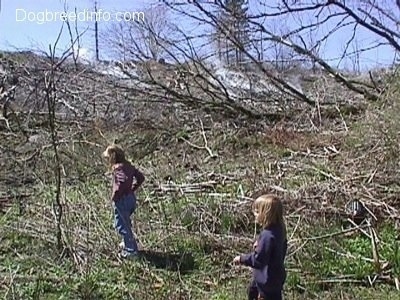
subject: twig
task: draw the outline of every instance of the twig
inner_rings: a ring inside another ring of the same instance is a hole
[[[301,238],[295,239],[292,241],[313,241],[322,239],[329,238],[340,235],[357,230],[360,228],[366,228],[370,226],[371,225],[364,225],[362,226],[354,227],[337,232],[329,234],[318,236],[303,239]]]
[[[376,276],[375,274],[371,280],[371,276],[367,276],[368,281],[371,287],[372,287],[379,277],[380,276],[376,274]]]
[[[326,172],[322,170],[315,167],[312,167],[314,170],[328,178],[330,178],[336,181],[344,182],[344,180],[343,179],[332,174]]]
[[[349,253],[342,253],[333,249],[329,248],[330,247],[325,247],[326,251],[327,249],[328,251],[344,257],[353,259],[357,259],[358,257],[355,256]],[[369,262],[374,262],[374,260],[370,258],[360,256],[359,258],[363,260]]]
[[[208,143],[205,132],[203,123],[201,119],[199,119],[199,120],[201,127],[201,131],[204,142],[204,147],[207,151],[209,154],[210,158],[218,157],[217,156],[217,155],[213,153],[211,149],[208,147]]]
[[[293,251],[290,251],[290,254],[289,252],[287,256],[288,258],[292,257],[292,256],[303,248],[304,248],[304,247],[308,242],[309,241],[305,241]],[[290,242],[292,241],[294,240],[290,240]]]
[[[334,279],[330,279],[318,280],[312,282],[315,283],[319,284],[324,283],[350,283],[348,284],[355,283],[362,283],[366,282],[364,280],[352,279],[348,279],[332,278]]]
[[[6,293],[5,294],[4,299],[7,299],[8,293],[9,293],[12,288],[13,290],[14,285],[15,284],[13,284],[19,270],[19,265],[16,270],[11,270],[10,268],[10,275],[9,288],[8,288]],[[3,279],[7,278],[7,275],[6,274],[2,274],[0,273],[1,276],[0,277],[5,278]]]
[[[366,236],[371,239],[371,235],[369,234],[358,225],[351,219],[349,218],[347,218],[347,221],[357,228]]]
[[[300,217],[299,215],[298,220],[289,238],[289,240],[291,240],[296,232],[298,227],[299,227],[300,223],[300,222],[302,219],[301,215]]]
[[[209,155],[206,159],[206,161],[212,158],[214,158],[218,157],[218,155],[213,153],[213,151],[209,148],[208,143],[208,141],[205,132],[203,123],[200,118],[199,120],[201,129],[201,134],[203,139],[204,145],[205,146],[199,146],[191,142],[185,138],[181,137],[178,138],[188,143],[191,146],[195,148],[200,150],[202,149],[206,150]]]
[[[335,104],[335,109],[337,110],[339,114],[343,124],[346,132],[348,131],[348,127],[344,118],[341,112],[339,107],[336,105]]]
[[[378,249],[377,244],[377,236],[376,232],[372,226],[370,225],[369,229],[370,231],[371,239],[371,243],[372,251],[374,262],[375,271],[379,274],[381,271],[381,267]]]
[[[12,132],[12,130],[9,123],[8,119],[2,116],[0,116],[0,120],[3,120],[6,124],[7,129]]]
[[[368,184],[370,184],[375,176],[378,170],[378,168],[375,168],[375,169],[370,175],[367,181]]]

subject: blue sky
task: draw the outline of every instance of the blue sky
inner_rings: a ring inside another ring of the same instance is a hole
[[[29,12],[34,13],[37,17],[37,13],[47,11],[61,13],[64,9],[64,0],[2,0],[2,5],[0,15],[0,49],[8,49],[12,50],[14,47],[22,50],[35,49],[48,50],[48,45],[54,43],[62,25],[62,20],[48,22],[41,25],[37,18],[33,21],[23,20]],[[144,7],[156,4],[158,0],[98,0],[99,6],[105,12],[115,15],[116,12],[134,12],[143,11]],[[340,57],[346,40],[351,36],[351,28],[347,28],[339,32],[330,39],[325,45],[323,49],[325,58],[332,59]],[[363,53],[361,57],[361,63],[365,66],[372,66],[390,64],[393,60],[394,53],[390,48],[381,47],[376,50]],[[93,22],[79,22],[79,29],[82,31],[87,28],[89,29],[81,41],[81,47],[94,51]],[[73,12],[76,6],[78,12],[90,11],[94,11],[94,0],[68,0],[68,10]],[[371,41],[375,41],[376,37],[364,30],[360,30],[357,36],[360,46],[367,46]],[[175,20],[181,28],[189,29],[190,26],[192,33],[194,27],[189,25],[190,21],[181,16],[176,16]],[[59,45],[61,49],[65,49],[69,44],[70,38],[65,27],[65,29]],[[292,27],[296,24],[295,20],[286,19],[277,24],[284,24],[288,27]],[[111,22],[99,21],[99,30],[107,30],[108,26]],[[325,28],[320,28],[316,34],[321,36],[329,29]],[[252,12],[262,11],[262,8],[253,6],[251,8]]]
[[[48,45],[54,43],[58,35],[63,23],[59,18],[55,21],[39,24],[38,17],[35,17],[36,21],[30,21],[26,20],[29,12],[34,12],[36,15],[47,10],[53,12],[64,12],[64,0],[20,0],[16,1],[8,0],[2,0],[2,6],[0,14],[0,49],[12,49],[13,47],[22,48],[39,48],[43,50],[48,48]],[[141,0],[128,1],[120,0],[99,0],[99,5],[103,10],[111,13],[115,12],[140,11],[139,9],[151,1]],[[94,11],[94,0],[67,0],[68,10],[72,12],[76,6],[78,12]],[[70,39],[67,30],[64,30],[60,43],[61,48],[67,47]],[[90,48],[93,42],[91,41],[93,33],[88,33],[83,39],[83,45]],[[93,23],[89,22],[80,22],[80,30],[84,30],[88,27],[93,30]],[[108,22],[99,22],[100,30]]]

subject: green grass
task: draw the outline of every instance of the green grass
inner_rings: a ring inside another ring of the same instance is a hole
[[[92,165],[94,157],[99,157],[100,149],[78,144],[73,151],[65,145],[61,152],[67,175],[62,186],[62,198],[64,205],[62,224],[66,252],[59,253],[56,246],[56,230],[52,208],[54,193],[50,151],[37,158],[44,184],[33,187],[23,213],[15,203],[0,216],[0,299],[172,299],[226,300],[246,299],[246,286],[251,277],[251,270],[241,267],[233,267],[230,263],[234,256],[250,250],[253,242],[254,224],[249,202],[244,199],[261,190],[276,192],[272,185],[285,190],[285,204],[290,248],[286,263],[288,274],[285,290],[286,299],[397,299],[399,295],[392,282],[380,280],[371,285],[370,280],[376,275],[370,238],[360,231],[344,234],[341,227],[343,203],[360,195],[359,191],[370,192],[378,218],[376,231],[379,238],[378,251],[381,263],[387,267],[385,276],[392,279],[400,276],[400,254],[397,228],[382,207],[392,204],[399,190],[396,184],[398,146],[395,142],[398,133],[397,110],[380,110],[383,122],[367,118],[349,125],[350,130],[335,157],[324,157],[323,143],[314,147],[310,156],[295,152],[308,151],[300,144],[295,151],[288,146],[273,144],[260,133],[215,131],[207,133],[208,145],[218,157],[209,160],[207,150],[194,148],[178,138],[183,137],[198,145],[203,143],[201,135],[188,130],[178,130],[169,138],[155,132],[129,134],[124,141],[130,157],[146,174],[147,180],[139,195],[139,205],[135,217],[135,230],[144,249],[153,251],[146,259],[134,262],[124,262],[117,259],[117,246],[120,240],[113,227],[112,207],[109,202],[110,182],[100,175],[106,170],[99,159]],[[201,192],[190,193],[184,188],[173,192],[159,191],[158,187],[169,180],[174,184],[196,184],[215,181],[215,185]],[[137,143],[145,143],[150,139],[151,143],[144,148],[133,146]],[[377,152],[370,151],[370,145],[381,145]],[[301,140],[304,145],[314,144],[305,137]],[[123,134],[108,133],[123,139]],[[376,176],[369,181],[369,176],[376,171]]]
[[[151,207],[145,202],[139,207],[136,215],[140,241],[146,248],[181,257],[179,262],[171,262],[160,266],[151,261],[119,262],[115,255],[119,237],[113,232],[111,211],[106,201],[107,185],[96,181],[69,188],[65,194],[69,206],[64,221],[69,246],[82,260],[69,256],[60,257],[53,242],[54,227],[49,224],[44,227],[38,225],[37,230],[28,230],[30,224],[43,224],[43,216],[50,215],[48,206],[52,196],[51,192],[43,192],[35,204],[28,206],[28,215],[18,216],[18,209],[12,210],[1,221],[4,232],[0,249],[1,271],[4,278],[0,295],[6,299],[126,299],[160,299],[164,297],[171,299],[236,299],[245,299],[245,289],[251,273],[244,268],[234,268],[228,264],[235,255],[249,250],[251,245],[246,238],[251,238],[253,229],[249,226],[236,240],[227,237],[235,234],[233,229],[238,213],[219,212],[215,219],[221,223],[217,236],[213,236],[212,231],[207,232],[205,228],[211,228],[214,218],[207,219],[198,212],[204,207],[218,213],[222,202],[211,198],[180,197],[155,200]],[[297,249],[310,237],[323,236],[340,231],[340,223],[306,223],[297,228],[291,241],[292,247],[287,261],[288,275],[285,291],[288,299],[316,299],[317,295],[326,295],[324,299],[334,299],[340,295],[352,298],[373,299],[376,295],[396,293],[388,286],[378,282],[373,288],[368,286],[368,276],[374,276],[374,264],[367,260],[372,258],[371,241],[359,231],[347,236],[339,235],[335,238],[328,237],[309,241]],[[399,275],[399,254],[396,229],[389,223],[377,227],[378,236],[382,240],[379,249],[381,260],[392,263],[394,274]],[[189,203],[193,204],[191,223],[198,223],[197,228],[188,226],[188,217],[179,218],[180,214]],[[288,234],[294,230],[293,223],[288,218]],[[358,283],[345,282],[358,279]],[[332,284],[332,280],[343,281]],[[144,198],[145,192],[139,194]]]

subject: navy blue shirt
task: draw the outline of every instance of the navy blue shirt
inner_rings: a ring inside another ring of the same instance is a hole
[[[287,250],[287,241],[283,227],[278,225],[273,225],[268,228],[266,228],[260,233],[257,246],[254,252],[248,254],[242,255],[240,260],[241,264],[248,266],[253,268],[253,275],[255,283],[260,290],[264,292],[270,292],[282,290],[286,277],[286,273],[284,265],[284,261]]]

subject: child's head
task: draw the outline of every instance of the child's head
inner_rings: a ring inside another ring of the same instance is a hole
[[[256,199],[253,204],[253,212],[255,216],[256,222],[264,228],[268,227],[271,225],[284,225],[283,216],[283,205],[280,199],[276,195],[270,194],[264,194]]]
[[[112,166],[116,164],[123,163],[126,161],[125,154],[123,150],[118,146],[114,144],[109,146],[108,146],[104,152],[103,151],[102,155],[107,161],[110,166]]]

